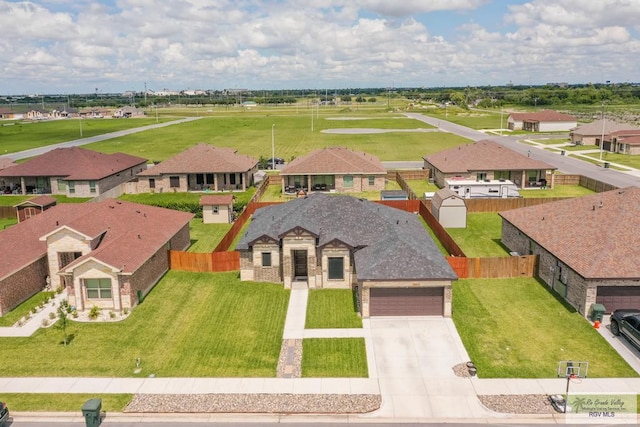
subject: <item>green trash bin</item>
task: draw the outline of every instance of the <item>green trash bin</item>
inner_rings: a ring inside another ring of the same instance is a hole
[[[99,398],[94,398],[86,401],[82,407],[82,411],[84,419],[85,419],[86,427],[98,427],[101,422],[101,412],[102,400]]]
[[[604,162],[604,168],[608,168],[606,169],[610,168],[610,163],[608,162]]]
[[[590,317],[591,321],[597,321],[602,322],[604,317],[605,312],[605,308],[603,304],[592,304],[591,309]]]

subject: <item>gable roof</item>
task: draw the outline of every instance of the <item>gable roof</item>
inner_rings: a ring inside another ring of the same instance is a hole
[[[338,240],[353,248],[357,248],[354,254],[358,280],[453,280],[457,278],[450,266],[418,219],[416,215],[373,202],[348,196],[315,193],[286,203],[261,208],[254,213],[251,223],[237,245],[237,250],[249,250],[255,241],[264,236],[278,241],[282,235],[298,227],[304,229],[317,236],[317,246],[323,246],[334,240]]]
[[[203,143],[199,143],[180,153],[167,159],[155,166],[140,173],[139,175],[146,176],[158,176],[163,174],[176,173],[206,173],[245,172],[251,170],[258,162],[255,158],[246,155],[238,154],[234,148],[218,147]]]
[[[474,143],[460,146],[424,157],[424,159],[443,173],[464,173],[474,171],[499,170],[556,170],[554,166],[541,161],[530,158],[514,151],[498,143],[488,140],[482,140]]]
[[[35,176],[64,177],[68,180],[98,180],[121,172],[138,165],[146,163],[147,159],[122,153],[106,154],[78,147],[57,148],[41,155],[30,159],[25,162],[0,171],[0,176],[22,177]]]
[[[9,227],[0,233],[0,252],[11,256],[0,257],[0,279],[15,272],[45,255],[47,251],[46,241],[42,238],[63,228],[71,229],[81,234],[94,238],[101,237],[96,248],[88,254],[73,262],[78,262],[88,257],[92,257],[104,263],[119,269],[124,273],[132,273],[164,245],[183,227],[188,224],[193,215],[189,213],[110,199],[99,202],[57,205],[25,221]]]
[[[15,166],[16,164],[13,160],[7,157],[0,157],[0,171],[9,167]]]
[[[640,216],[637,211],[640,204],[640,187],[629,187],[583,197],[512,210],[500,213],[501,216],[582,276],[589,279],[602,278],[640,278],[640,264],[633,261],[637,259],[637,249],[640,245]]]
[[[603,128],[603,122],[605,127],[604,131],[605,135],[615,132],[623,130],[640,130],[640,129],[632,125],[619,123],[609,119],[605,120],[600,119],[590,123],[579,126],[571,131],[571,134],[580,135],[588,135],[601,136]]]
[[[387,172],[378,158],[364,152],[356,151],[343,147],[327,147],[329,148],[315,150],[304,156],[295,159],[289,163],[280,171],[280,175],[303,174],[382,174]]]
[[[466,205],[463,198],[453,191],[448,188],[443,188],[436,192],[433,197],[431,203],[436,208],[440,208],[445,200],[452,199],[458,199],[462,201],[462,204]]]
[[[205,195],[201,197],[199,202],[200,206],[211,205],[231,205],[233,202],[233,195],[229,194],[222,195]]]
[[[57,203],[57,199],[51,196],[46,195],[42,195],[27,200],[17,204],[13,207],[28,206],[33,206],[44,207],[52,205]]]
[[[570,115],[551,110],[545,110],[541,111],[535,112],[511,113],[510,117],[517,121],[544,122],[557,122],[576,121],[575,117]]]

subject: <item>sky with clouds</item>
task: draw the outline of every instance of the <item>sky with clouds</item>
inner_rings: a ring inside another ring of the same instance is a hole
[[[241,88],[256,89],[324,89],[362,87],[416,87],[519,84],[534,85],[550,82],[637,82],[640,62],[640,0],[38,0],[30,1],[0,0],[0,67],[1,73],[0,94],[121,92],[131,90],[172,90]]]

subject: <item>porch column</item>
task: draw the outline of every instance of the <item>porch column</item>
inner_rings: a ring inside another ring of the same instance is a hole
[[[285,178],[287,178],[286,176],[280,175],[281,179],[281,194],[285,194]]]
[[[214,180],[214,191],[218,191],[218,174],[216,173],[213,174]]]
[[[22,195],[26,195],[26,183],[24,177],[21,177],[20,179],[21,187],[21,191]]]

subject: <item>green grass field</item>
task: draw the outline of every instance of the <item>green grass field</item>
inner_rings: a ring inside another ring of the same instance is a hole
[[[103,134],[111,132],[156,124],[156,118],[137,118],[135,119],[73,119],[27,122],[19,122],[10,126],[0,126],[0,155],[59,143]],[[82,137],[80,133],[80,126],[82,126]],[[169,119],[162,119],[163,123]]]
[[[498,257],[509,256],[508,251],[502,245],[500,241],[502,233],[502,222],[500,216],[496,213],[467,213],[467,228],[448,228],[447,231],[468,257]]]
[[[80,414],[83,404],[89,399],[98,397],[94,394],[74,394],[30,393],[2,393],[2,401],[7,404],[11,412],[74,412]],[[128,394],[104,394],[99,396],[102,401],[102,411],[111,412],[121,412],[132,399],[134,395]]]
[[[482,378],[555,378],[559,360],[589,361],[589,377],[595,378],[638,377],[637,373],[631,368],[580,313],[562,303],[543,285],[533,278],[511,278],[507,279],[468,279],[455,281],[453,293],[453,319],[467,351],[478,369],[478,376]]]
[[[38,196],[28,195],[2,195],[0,198],[0,206],[13,206]],[[84,203],[92,198],[72,198],[62,195],[52,195],[52,197],[56,198],[58,203]]]
[[[8,227],[17,223],[17,219],[13,218],[0,218],[0,231],[1,231]]]
[[[420,180],[408,180],[406,181],[409,186],[414,192],[418,198],[422,199],[425,192],[436,192],[440,189],[434,184],[430,183],[425,178]]]
[[[560,197],[579,197],[594,194],[594,192],[588,188],[577,185],[556,185],[553,189],[549,188],[545,189],[520,189],[519,192],[520,196],[526,198],[537,198]]]
[[[603,152],[602,157],[602,161],[606,161],[615,163],[633,168],[640,169],[640,155],[632,155],[622,154],[607,152]],[[593,154],[588,154],[588,156],[594,159],[600,159],[600,153],[595,153]]]
[[[0,327],[5,327],[13,325],[26,315],[30,313],[32,309],[44,304],[44,301],[49,299],[55,294],[52,292],[39,292],[34,295],[0,318]]]
[[[175,377],[275,377],[289,295],[280,284],[241,282],[237,272],[223,273],[196,273],[169,271],[139,306],[135,307],[126,320],[110,323],[88,323],[72,322],[66,332],[73,338],[69,346],[61,345],[62,331],[55,327],[40,329],[30,338],[0,338],[0,361],[4,376],[52,376],[133,377],[136,358],[141,357],[142,376]]]
[[[340,377],[368,377],[368,371],[365,344],[364,338],[336,338],[330,339],[325,338],[321,339],[303,339],[302,377],[306,378],[313,377],[327,377],[331,378]]]
[[[320,129],[337,128],[343,121],[324,120],[322,115],[314,123],[314,131],[311,130],[309,117],[300,115],[276,115],[270,116],[244,115],[242,116],[216,116],[146,132],[86,145],[86,148],[109,153],[122,152],[143,157],[155,161],[160,161],[174,155],[199,142],[209,143],[215,146],[236,148],[238,152],[258,158],[262,156],[269,157],[271,153],[271,127],[275,123],[275,155],[287,160],[304,155],[315,149],[331,146],[344,146],[378,156],[382,160],[419,160],[422,156],[470,142],[466,139],[449,133],[431,132],[407,132],[375,134],[321,134]],[[422,122],[406,119],[393,119],[384,114],[382,118],[373,115],[377,124],[392,123],[401,123],[403,127],[425,127]],[[366,124],[369,120],[357,121]]]
[[[446,112],[444,108],[425,110],[423,114],[436,118],[454,123],[474,129],[478,130],[487,129],[499,129],[501,120],[500,115],[500,111],[495,112],[487,111],[467,111],[453,107],[449,107]],[[508,113],[504,113],[502,118],[503,122],[502,124],[503,128],[507,128],[507,123]]]
[[[354,292],[350,289],[311,289],[309,293],[305,328],[311,329],[322,328],[362,328],[362,321],[356,309]]]

